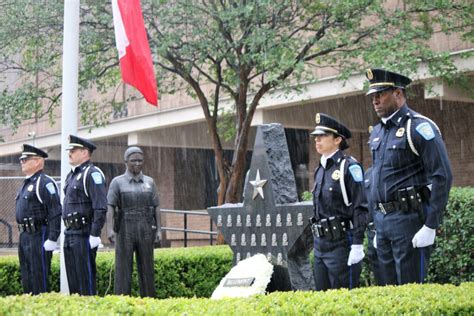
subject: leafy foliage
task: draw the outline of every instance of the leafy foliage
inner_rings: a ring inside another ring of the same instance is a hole
[[[337,290],[322,292],[277,292],[267,295],[254,296],[249,298],[214,300],[199,298],[178,298],[159,300],[147,298],[136,298],[125,296],[118,296],[94,297],[73,295],[69,296],[53,293],[36,296],[25,295],[0,298],[0,315],[28,315],[32,314],[49,315],[103,314],[150,315],[311,315],[315,314],[348,315],[355,315],[366,314],[373,315],[386,314],[461,315],[471,315],[474,311],[474,283],[464,283],[459,286],[447,285],[408,285],[396,287],[376,287],[351,290]]]

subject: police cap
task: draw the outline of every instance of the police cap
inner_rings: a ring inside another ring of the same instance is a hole
[[[340,136],[345,139],[349,139],[352,136],[350,131],[345,125],[338,121],[334,118],[326,114],[322,113],[317,113],[315,118],[316,124],[315,130],[310,135],[323,135],[331,133],[337,136]]]
[[[48,156],[48,154],[42,150],[33,146],[27,144],[23,144],[22,153],[19,159],[24,159],[30,156],[38,156],[43,158],[47,158]]]
[[[411,83],[411,79],[403,75],[382,69],[368,69],[366,72],[366,76],[369,81],[369,89],[366,95],[368,95],[385,90],[391,88],[399,88],[404,89]]]
[[[91,153],[96,149],[96,145],[92,142],[86,139],[78,137],[79,136],[69,135],[69,145],[67,149],[65,150],[70,150],[74,148],[83,148],[88,149]]]

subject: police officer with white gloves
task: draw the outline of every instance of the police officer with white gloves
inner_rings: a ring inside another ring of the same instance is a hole
[[[311,134],[315,136],[315,144],[317,152],[321,155],[320,163],[315,172],[313,193],[314,217],[311,221],[314,238],[314,273],[316,290],[334,289],[343,287],[351,289],[358,286],[361,270],[361,261],[364,257],[363,240],[367,222],[367,204],[364,189],[364,177],[361,165],[352,157],[346,155],[343,151],[349,147],[347,139],[351,138],[351,131],[340,122],[326,114],[318,113],[316,117],[316,128]]]
[[[69,135],[69,162],[72,167],[71,171],[67,176],[64,189],[65,195],[63,203],[63,212],[62,216],[66,226],[64,246],[64,256],[69,288],[70,293],[77,293],[83,295],[96,295],[96,257],[97,249],[101,241],[100,236],[102,228],[105,222],[107,205],[105,178],[101,170],[92,164],[90,160],[92,152],[97,148],[91,141],[73,135]]]
[[[22,172],[27,176],[16,197],[16,219],[20,233],[18,253],[19,251],[20,270],[22,285],[24,293],[38,294],[49,291],[48,278],[50,271],[52,252],[57,246],[57,241],[60,231],[61,207],[59,193],[55,181],[43,172],[45,160],[48,156],[45,151],[24,143],[22,154],[19,158]]]
[[[384,284],[402,284],[425,281],[429,257],[442,214],[446,206],[452,181],[451,169],[445,146],[439,129],[432,120],[410,109],[407,104],[405,89],[411,83],[411,79],[400,74],[381,69],[369,69],[366,74],[369,84],[368,95],[371,99],[374,110],[381,121],[374,127],[370,137],[369,144],[373,161],[369,199],[375,203],[374,221],[376,232],[375,242]]]

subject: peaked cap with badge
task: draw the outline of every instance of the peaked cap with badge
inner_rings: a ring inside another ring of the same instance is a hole
[[[369,89],[365,95],[370,95],[374,93],[383,91],[390,88],[399,88],[404,89],[411,83],[411,79],[403,75],[393,72],[382,69],[373,68],[375,69],[368,69],[366,72],[366,76],[369,81]]]
[[[65,150],[70,150],[74,148],[83,148],[88,149],[91,153],[96,149],[96,145],[92,142],[86,139],[78,137],[79,136],[69,135],[69,145],[67,149]]]
[[[310,135],[322,135],[330,133],[334,134],[334,135],[343,137],[344,139],[348,139],[352,137],[352,135],[350,131],[345,125],[338,121],[334,118],[326,114],[322,113],[317,113],[315,118],[316,124],[315,130]]]
[[[23,159],[28,157],[29,156],[38,156],[43,158],[47,158],[48,156],[48,154],[44,151],[40,149],[33,146],[27,144],[23,144],[22,154],[21,155],[19,159]]]

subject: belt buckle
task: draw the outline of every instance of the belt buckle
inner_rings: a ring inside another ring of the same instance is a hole
[[[387,213],[383,205],[383,203],[379,202],[378,204],[380,212],[385,215],[387,214]]]

